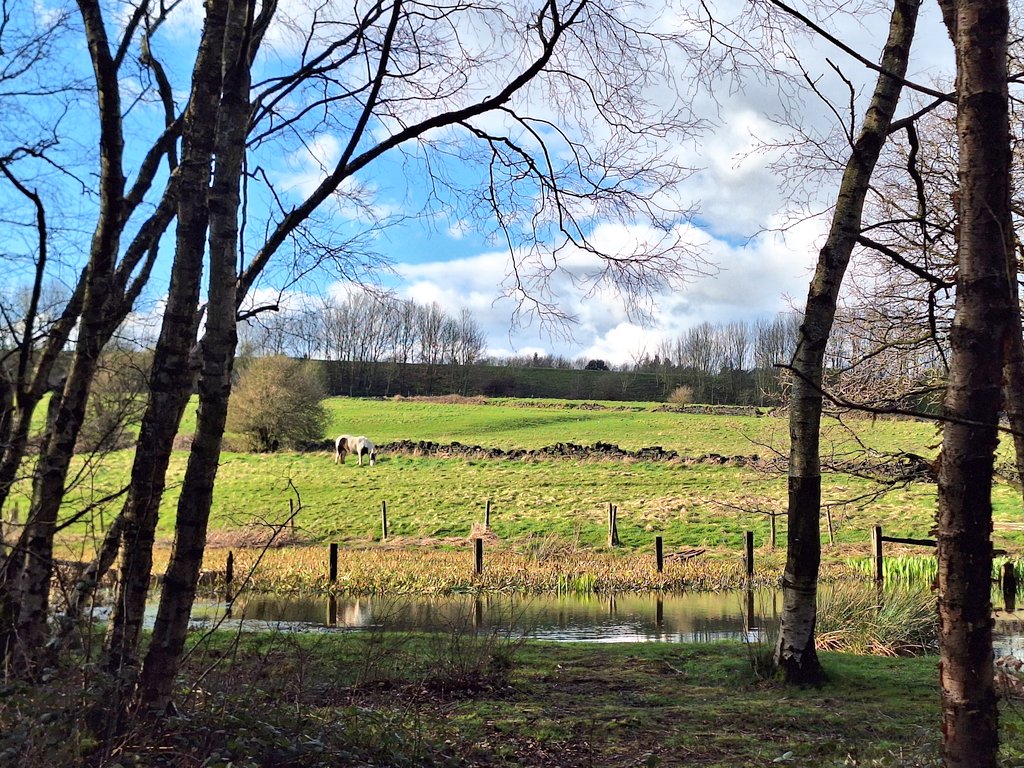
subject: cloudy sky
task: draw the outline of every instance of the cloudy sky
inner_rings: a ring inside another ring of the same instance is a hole
[[[505,292],[513,261],[523,255],[473,224],[463,211],[436,210],[425,217],[420,190],[425,178],[404,155],[373,164],[373,173],[348,181],[324,214],[372,233],[372,248],[390,263],[390,269],[376,275],[383,287],[422,304],[438,301],[453,316],[468,307],[486,334],[490,355],[546,353],[627,364],[704,321],[752,320],[801,306],[812,266],[827,225],[827,216],[808,217],[807,210],[824,211],[836,192],[837,179],[817,175],[818,187],[796,197],[768,165],[779,155],[758,151],[763,140],[788,141],[789,133],[774,120],[783,110],[775,82],[751,75],[741,83],[723,78],[706,80],[702,91],[686,96],[695,113],[710,122],[697,141],[657,147],[694,171],[678,188],[682,205],[693,206],[694,216],[678,220],[671,233],[702,258],[705,267],[635,303],[606,284],[573,282],[594,269],[593,257],[570,250],[561,255],[563,271],[551,276],[547,297],[571,323],[545,323]],[[791,38],[794,53],[817,88],[843,106],[850,100],[846,77],[862,105],[874,84],[874,72],[828,42],[809,36]],[[321,181],[343,151],[344,137],[324,128],[267,166],[285,197],[299,201]],[[889,10],[881,0],[852,0],[831,6],[819,3],[798,6],[816,9],[826,26],[868,60],[876,61],[887,30]],[[952,49],[933,2],[923,6],[909,78],[929,85],[952,69]],[[652,234],[642,223],[607,220],[596,214],[586,219],[587,236],[610,252],[629,253]],[[797,120],[801,131],[828,136],[837,118],[816,97],[804,92]],[[288,38],[288,28],[301,30],[302,0],[281,4],[282,9],[299,9],[290,23],[271,29],[268,49],[281,61],[304,44],[302,38]],[[184,0],[167,35],[187,41],[196,35],[203,19],[200,0]],[[317,271],[298,287],[310,294],[345,296],[353,287]],[[504,46],[498,31],[478,29],[460,33],[460,41],[491,55]],[[747,4],[742,0],[726,0],[708,5],[725,18]],[[676,20],[660,6],[651,10],[655,23],[669,29]],[[292,287],[292,305],[310,300]],[[781,50],[774,65],[793,69]],[[457,182],[460,169],[448,167],[442,171]],[[488,93],[485,79],[475,84],[480,93]],[[840,164],[846,159],[840,146],[834,159]],[[375,130],[386,133],[384,120]]]
[[[719,110],[715,125],[696,145],[685,148],[685,163],[697,169],[681,188],[698,210],[698,215],[678,232],[711,263],[705,273],[654,295],[646,313],[630,312],[625,299],[606,288],[585,292],[575,287],[566,276],[556,277],[550,289],[561,310],[575,321],[565,324],[544,323],[529,314],[517,317],[517,301],[502,297],[501,285],[511,269],[508,249],[475,235],[472,227],[420,223],[391,230],[379,248],[393,260],[394,272],[383,281],[398,294],[421,303],[437,302],[454,313],[469,307],[487,335],[491,355],[544,353],[628,363],[702,321],[752,320],[800,305],[828,219],[820,216],[787,226],[784,234],[776,231],[793,211],[768,165],[771,156],[757,151],[760,139],[785,136],[770,118],[780,110],[774,88],[748,81],[743,90],[717,94],[719,105],[706,104],[707,111]],[[848,100],[843,84],[828,64],[832,61],[863,92],[869,93],[875,79],[872,73],[826,41],[803,41],[798,43],[808,75],[817,80],[820,89]],[[949,68],[953,51],[932,4],[926,4],[909,77],[928,85]],[[888,23],[888,8],[859,4],[862,17],[842,15],[843,35],[866,59],[877,61]],[[636,241],[635,234],[622,224],[597,222],[591,235],[603,244]],[[806,127],[818,125],[823,134],[833,116],[813,99],[807,101]],[[834,194],[835,180],[827,180],[818,191],[820,204]],[[328,292],[345,293],[347,285],[328,286]]]

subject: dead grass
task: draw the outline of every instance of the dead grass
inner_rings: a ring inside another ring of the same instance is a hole
[[[395,401],[416,402],[422,402],[446,404],[467,405],[486,405],[487,399],[482,396],[468,396],[452,393],[452,394],[433,396],[408,396],[396,395],[391,399]]]
[[[245,525],[240,528],[215,530],[210,532],[207,538],[207,546],[216,549],[260,549],[269,547],[276,548],[309,545],[315,541],[314,537],[304,530],[290,527],[286,527],[276,532],[270,526],[259,524]]]

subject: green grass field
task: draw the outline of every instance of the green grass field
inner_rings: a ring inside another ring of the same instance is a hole
[[[550,407],[524,407],[524,401],[500,400],[484,405],[463,405],[414,400],[369,400],[334,398],[327,400],[335,431],[368,434],[379,443],[402,439],[452,441],[502,448],[537,448],[563,441],[589,445],[601,440],[631,450],[655,445],[693,456],[708,452],[729,455],[788,453],[788,424],[783,418],[684,414],[654,410],[661,404],[603,402],[605,410],[559,407],[557,401],[538,401]],[[859,439],[872,449],[883,451],[914,450],[923,454],[935,454],[936,427],[924,422],[858,419],[851,422]],[[841,455],[857,447],[850,430],[836,421],[827,425],[823,435],[823,453]]]
[[[307,540],[363,545],[379,538],[381,504],[386,501],[391,535],[396,540],[443,544],[465,539],[491,500],[493,533],[504,543],[554,535],[595,549],[606,546],[608,504],[618,505],[620,541],[625,549],[650,548],[654,536],[663,535],[667,551],[692,546],[733,553],[740,547],[744,530],[754,530],[757,547],[765,547],[769,533],[768,511],[785,511],[786,477],[733,466],[668,462],[477,460],[382,455],[376,466],[334,465],[330,452],[259,454],[225,452],[218,477],[211,528],[215,533],[285,519],[296,488],[302,505],[297,522]],[[589,410],[576,407],[528,407],[514,401],[480,405],[407,400],[368,400],[331,398],[331,431],[368,434],[380,444],[406,438],[505,448],[539,448],[559,442],[590,444],[602,440],[631,450],[656,444],[692,457],[708,453],[768,456],[786,450],[787,422],[776,417],[743,417],[655,412],[651,404],[629,404],[629,410]],[[878,485],[848,475],[827,475],[824,484],[825,503],[831,505],[835,546],[826,550],[842,557],[865,553],[871,525],[881,525],[889,535],[924,537],[933,525],[935,486],[918,482],[874,498]],[[858,419],[846,424],[830,423],[824,432],[827,454],[850,456],[858,441],[874,450],[935,454],[936,427],[924,422]],[[121,450],[68,495],[68,514],[125,484],[132,452]],[[996,489],[996,545],[1014,552],[1024,546],[1024,533],[1004,527],[1019,518],[1020,499],[1010,487],[1001,485]],[[172,461],[159,531],[165,540],[172,534],[174,510],[187,453],[179,450]],[[90,530],[101,528],[117,511],[117,501],[107,506]],[[778,518],[778,541],[784,547],[785,517]],[[823,518],[822,541],[829,541]]]

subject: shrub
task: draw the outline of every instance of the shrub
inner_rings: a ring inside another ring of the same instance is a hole
[[[150,359],[147,354],[117,349],[113,349],[103,353],[91,386],[84,420],[79,433],[76,451],[83,453],[102,452],[124,448],[132,444],[134,431],[140,423],[146,403],[147,378]]]
[[[325,389],[316,363],[278,356],[256,359],[250,362],[240,375],[231,398],[227,428],[245,438],[250,451],[269,452],[281,447],[296,447],[300,444],[322,440],[328,423],[328,414],[321,401],[325,398]]]
[[[668,395],[668,402],[679,405],[691,404],[693,401],[693,388],[687,385],[679,385]]]

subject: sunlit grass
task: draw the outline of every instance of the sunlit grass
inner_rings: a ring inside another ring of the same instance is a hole
[[[784,417],[689,414],[659,411],[660,403],[606,403],[605,410],[587,410],[574,407],[535,407],[535,401],[502,399],[483,405],[463,405],[401,399],[330,398],[327,402],[333,432],[353,431],[372,435],[381,442],[403,439],[459,442],[502,448],[538,448],[562,441],[588,445],[598,441],[613,443],[630,450],[657,445],[692,457],[710,452],[725,455],[787,455],[789,446],[788,423]],[[929,456],[935,455],[935,426],[927,422],[865,419],[854,417],[842,422],[826,419],[823,427],[822,454],[840,457],[859,449],[860,443],[876,451],[888,452],[906,450]],[[544,400],[546,406],[555,406],[559,403]],[[570,401],[562,401],[569,406],[578,405]]]
[[[329,451],[259,455],[226,451],[222,456],[210,525],[214,534],[280,523],[297,508],[296,530],[299,541],[337,542],[346,547],[362,547],[381,539],[380,505],[386,502],[391,540],[437,547],[458,546],[482,520],[485,504],[491,502],[491,530],[497,542],[513,546],[546,536],[576,542],[583,548],[607,552],[607,505],[617,504],[621,551],[652,552],[655,536],[663,536],[666,552],[700,546],[712,557],[738,558],[745,530],[753,530],[759,554],[768,551],[770,509],[778,513],[777,546],[785,547],[786,477],[746,467],[684,462],[452,459],[382,454],[377,466],[335,465]],[[787,428],[783,418],[717,416],[655,412],[656,404],[608,404],[624,410],[589,410],[554,401],[541,408],[520,400],[481,405],[402,400],[331,398],[332,430],[370,433],[380,444],[397,439],[420,439],[498,447],[538,448],[560,442],[611,442],[629,449],[658,445],[690,456],[786,452]],[[931,482],[912,483],[877,497],[868,496],[879,486],[848,475],[825,474],[822,500],[831,510],[832,535],[822,514],[821,531],[825,559],[867,556],[871,527],[880,524],[887,535],[924,537],[932,526],[937,492]],[[856,443],[848,427],[869,447],[933,455],[936,441],[935,427],[925,422],[855,419],[842,424],[833,421],[824,429],[824,453],[848,456]],[[102,467],[69,493],[63,513],[74,514],[102,495],[114,493],[126,484],[133,454],[123,450],[106,457]],[[1024,532],[1003,526],[1019,519],[1020,494],[1001,483],[994,490],[995,545],[1013,552],[1024,543]],[[176,503],[188,453],[177,450],[172,457],[157,535],[165,543],[172,537]],[[122,500],[116,499],[67,530],[83,558],[118,510]],[[16,489],[14,502],[25,511],[29,488],[24,482]]]
[[[465,538],[482,519],[490,499],[492,533],[503,542],[518,542],[531,537],[556,536],[592,548],[607,548],[607,505],[617,505],[619,538],[624,549],[652,549],[655,536],[663,536],[666,552],[694,546],[739,553],[745,530],[753,530],[758,549],[768,546],[770,521],[759,509],[785,510],[786,479],[745,468],[705,464],[618,462],[468,460],[384,455],[374,468],[334,464],[329,452],[306,454],[283,453],[264,455],[225,453],[218,475],[211,522],[213,532],[285,521],[291,508],[298,509],[296,528],[302,538],[358,546],[381,539],[381,504],[386,501],[390,537],[438,544]],[[867,555],[871,527],[879,523],[889,535],[922,536],[931,527],[936,488],[921,482],[865,504],[842,505],[874,488],[868,481],[846,476],[825,477],[824,500],[833,505],[835,549],[846,556]],[[83,507],[91,496],[114,492],[127,481],[131,455],[123,451],[110,458],[89,484],[70,496],[65,508],[69,514]],[[171,464],[168,489],[162,505],[159,535],[169,539],[187,454],[176,451]],[[1007,549],[1024,537],[1022,531],[996,530],[996,544]],[[1008,490],[1005,507],[996,514],[1012,518],[1015,499]],[[785,541],[785,515],[778,518],[777,542],[782,548]],[[119,509],[119,499],[102,510],[107,522]],[[827,527],[822,519],[822,539],[829,552]],[[70,530],[80,536],[88,531],[83,523]]]

